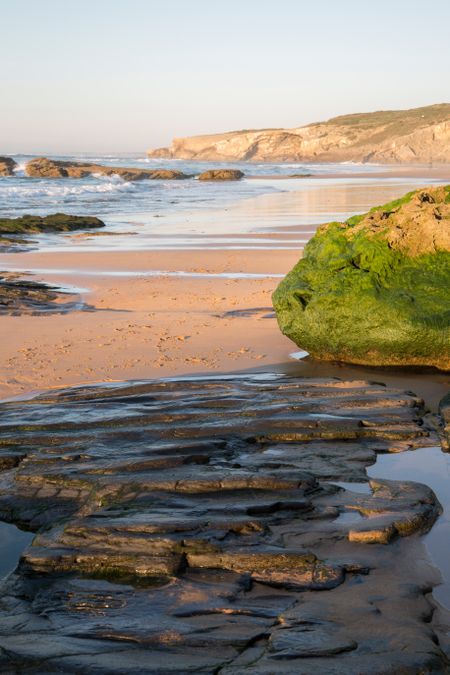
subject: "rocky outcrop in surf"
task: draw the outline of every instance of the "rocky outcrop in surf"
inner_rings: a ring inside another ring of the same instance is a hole
[[[233,161],[273,161],[340,162],[411,163],[450,162],[450,104],[446,103],[408,110],[385,111],[347,115],[334,118],[327,121],[294,128],[247,130],[174,139],[170,147],[149,151],[149,157]]]
[[[341,223],[335,222],[322,226],[306,246],[303,257],[279,285],[272,297],[281,331],[316,358],[382,366],[430,366],[450,371],[450,186],[423,189],[407,194],[402,198]]]
[[[16,162],[11,157],[0,156],[0,176],[10,176],[14,175],[14,171],[18,166]]]
[[[214,169],[203,172],[199,175],[198,179],[202,181],[234,181],[239,180],[244,177],[244,173],[242,171],[234,169]]]
[[[130,181],[136,181],[149,179],[154,180],[175,180],[188,178],[187,175],[180,171],[169,169],[142,169],[104,166],[99,164],[54,160],[44,157],[40,157],[32,160],[27,163],[25,169],[25,173],[31,177],[56,178],[84,178],[94,174],[108,176],[120,176],[123,180]]]

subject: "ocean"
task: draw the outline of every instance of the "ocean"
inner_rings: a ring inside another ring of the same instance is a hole
[[[27,238],[41,251],[71,250],[202,249],[302,249],[319,224],[332,220],[342,220],[354,213],[366,211],[373,206],[390,200],[422,184],[429,183],[431,179],[379,178],[374,175],[382,170],[390,172],[393,168],[376,165],[364,165],[365,178],[358,176],[362,169],[360,164],[302,164],[296,163],[274,164],[195,162],[179,160],[154,160],[137,153],[126,155],[68,155],[52,157],[59,160],[88,161],[117,167],[175,168],[193,176],[186,180],[148,180],[129,182],[117,177],[95,175],[79,179],[30,178],[25,175],[24,166],[33,156],[15,155],[18,168],[14,176],[0,179],[0,217],[17,217],[28,213],[44,215],[57,212],[80,215],[94,215],[105,221],[107,227],[99,233],[86,236],[42,234]],[[207,168],[240,168],[247,177],[237,182],[199,182],[195,176]],[[292,174],[312,174],[307,178],[291,178]],[[339,178],[344,171],[347,177]]]

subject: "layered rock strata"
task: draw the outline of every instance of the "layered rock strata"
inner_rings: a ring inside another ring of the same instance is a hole
[[[286,128],[247,130],[180,138],[175,138],[170,146],[148,151],[149,157],[189,159],[215,161],[269,161],[341,162],[346,161],[384,163],[417,163],[450,162],[450,104],[445,103],[407,110],[360,113],[336,117],[327,121],[294,128]]]
[[[424,562],[419,534],[430,529],[441,508],[431,490],[417,483],[372,480],[363,493],[359,484],[368,480],[365,470],[379,452],[395,452],[438,443],[422,418],[422,402],[411,394],[363,381],[349,382],[336,379],[301,379],[262,374],[250,376],[140,382],[81,388],[46,394],[26,402],[3,404],[0,409],[1,473],[0,517],[36,531],[35,541],[23,554],[18,569],[3,583],[0,607],[0,665],[4,672],[137,673],[349,673],[444,673],[447,666],[432,624],[433,608],[425,595],[439,578]]]

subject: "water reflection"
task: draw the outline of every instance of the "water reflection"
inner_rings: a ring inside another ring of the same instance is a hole
[[[1,552],[0,561],[0,579],[2,579],[15,569],[23,550],[30,544],[34,536],[33,533],[23,531],[19,529],[14,525],[2,522],[0,522],[0,548]]]
[[[376,464],[367,470],[370,477],[404,481],[408,480],[423,483],[430,487],[435,493],[443,508],[443,512],[428,534],[423,538],[433,564],[440,569],[442,577],[442,584],[433,590],[433,597],[450,611],[450,557],[449,553],[450,531],[450,455],[442,452],[439,447],[431,447],[395,454],[378,455]]]

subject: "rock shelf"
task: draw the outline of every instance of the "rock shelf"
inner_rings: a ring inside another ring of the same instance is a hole
[[[444,673],[447,664],[432,625],[433,606],[426,595],[438,581],[437,571],[424,563],[419,533],[428,531],[441,511],[432,490],[418,483],[371,479],[367,493],[358,492],[356,484],[367,481],[366,469],[381,452],[398,452],[439,443],[423,417],[422,401],[412,394],[368,382],[259,375],[160,380],[70,389],[0,406],[0,517],[37,532],[32,545],[24,551],[16,572],[3,583],[0,610],[0,665],[2,672],[21,673],[244,673]],[[340,480],[355,484],[355,491],[335,484]]]
[[[12,315],[50,313],[63,313],[77,309],[93,309],[78,300],[76,294],[68,291],[26,278],[21,274],[0,271],[0,316],[6,314]]]

